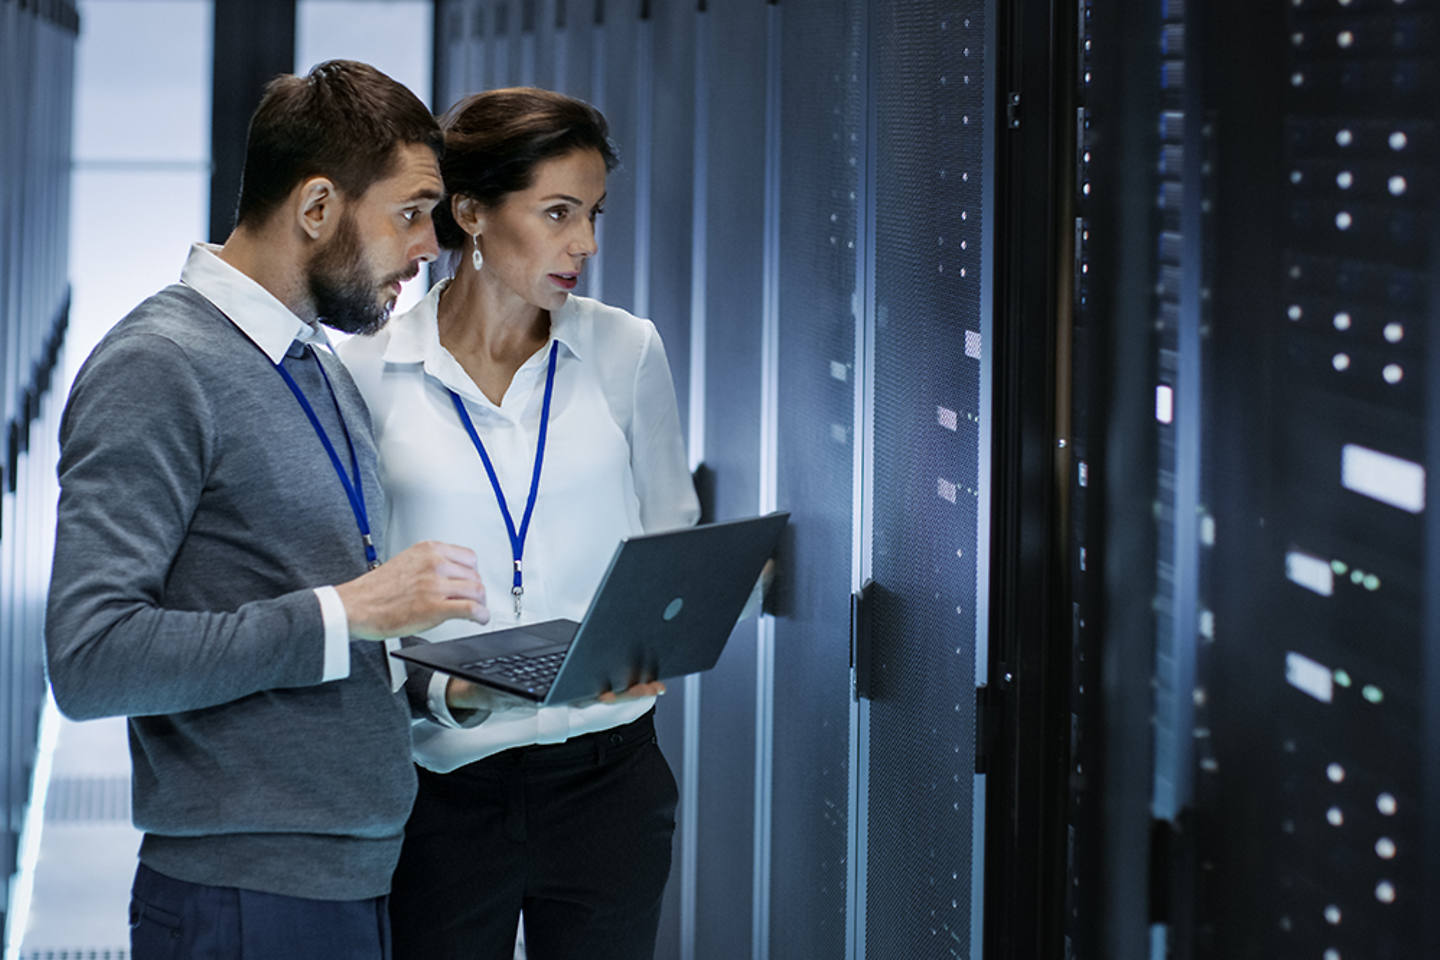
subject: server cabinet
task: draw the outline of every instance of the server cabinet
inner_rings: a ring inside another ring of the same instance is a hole
[[[988,488],[988,129],[993,24],[984,2],[733,2],[635,3],[535,2],[535,80],[592,101],[606,113],[621,151],[589,293],[652,317],[667,344],[708,519],[785,509],[792,513],[767,616],[739,624],[717,668],[674,685],[660,708],[660,736],[683,787],[673,872],[662,924],[660,957],[978,956],[983,779],[976,776],[975,686],[985,667]],[[436,104],[454,102],[462,90],[526,80],[512,69],[516,38],[496,34],[502,0],[448,0],[438,5]]]
[[[0,2],[0,229],[0,732],[0,872],[7,878],[0,890],[0,934],[11,905],[29,894],[16,888],[16,868],[37,759],[37,734],[46,692],[43,659],[43,603],[53,541],[59,404],[54,397],[69,316],[68,249],[70,202],[69,170],[78,13],[73,3],[30,4]]]
[[[1417,0],[1160,3],[1089,0],[1079,6],[1075,176],[1074,411],[1086,467],[1070,471],[1075,648],[1065,931],[1074,956],[1413,958],[1440,952],[1426,909],[1440,900],[1437,872],[1437,661],[1434,484],[1437,409],[1433,395],[1436,253],[1435,4]],[[1136,656],[1146,662],[1148,711],[1137,705]],[[1144,615],[1134,597],[1151,598],[1149,650]],[[1150,509],[1149,530],[1137,522],[1136,503]]]
[[[1429,2],[1348,3],[1303,0],[1286,4],[1217,4],[1196,15],[1210,158],[1205,324],[1213,329],[1213,357],[1205,376],[1204,484],[1214,505],[1215,531],[1202,582],[1203,611],[1213,612],[1213,643],[1204,644],[1199,689],[1212,744],[1196,752],[1204,899],[1198,903],[1197,956],[1419,957],[1440,951],[1430,912],[1440,898],[1437,881],[1440,637],[1436,630],[1435,401],[1436,235],[1437,7]]]

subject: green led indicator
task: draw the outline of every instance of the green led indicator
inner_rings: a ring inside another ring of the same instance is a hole
[[[1378,589],[1380,585],[1380,579],[1375,574],[1368,574],[1364,577],[1363,586],[1370,591],[1374,591]]]
[[[1342,687],[1350,687],[1352,683],[1350,675],[1344,669],[1336,669],[1334,672],[1334,679],[1335,683]]]
[[[1373,704],[1378,704],[1382,702],[1384,698],[1383,692],[1376,685],[1370,684],[1363,687],[1362,694],[1367,701]]]
[[[1357,585],[1361,584],[1364,579],[1365,575],[1362,570],[1356,569],[1351,572],[1350,577],[1351,582]]]
[[[1334,573],[1339,576],[1343,576],[1347,573],[1348,569],[1347,565],[1343,561],[1337,560],[1331,560],[1331,568]]]

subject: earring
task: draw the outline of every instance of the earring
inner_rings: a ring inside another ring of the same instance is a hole
[[[471,259],[474,268],[477,272],[480,271],[483,265],[483,257],[479,247],[479,235],[478,233],[473,236],[474,246]]]

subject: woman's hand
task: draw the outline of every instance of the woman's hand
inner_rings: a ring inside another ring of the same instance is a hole
[[[600,702],[610,704],[647,697],[663,695],[666,690],[665,683],[657,681],[637,684],[620,693],[609,691],[602,694],[598,698]]]

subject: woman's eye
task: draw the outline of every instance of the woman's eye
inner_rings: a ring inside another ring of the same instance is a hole
[[[592,210],[590,214],[590,219],[592,223],[596,221],[600,215],[604,214],[604,208],[598,207]]]
[[[561,221],[567,218],[569,214],[568,208],[564,207],[557,207],[547,211],[548,215],[554,220]]]
[[[413,209],[404,211],[402,215],[404,220],[408,223],[413,222],[419,215],[419,211]]]

